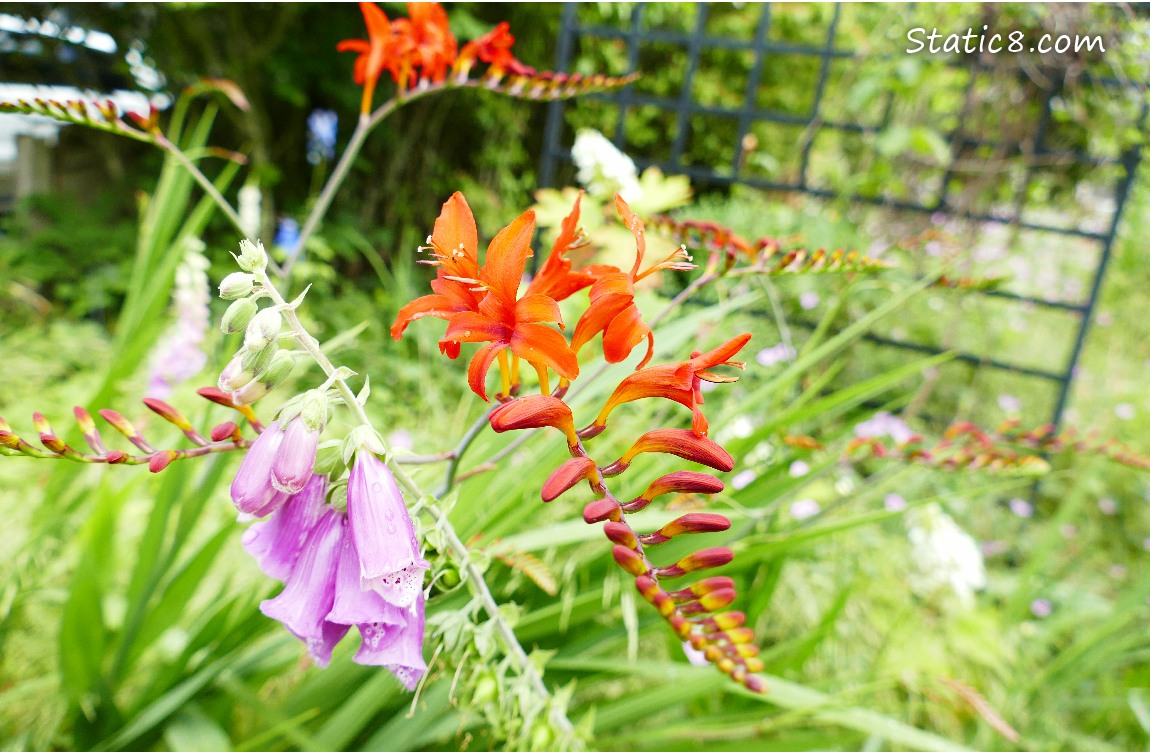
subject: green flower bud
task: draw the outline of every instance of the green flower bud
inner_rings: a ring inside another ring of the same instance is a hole
[[[235,272],[225,277],[221,282],[219,286],[219,295],[222,299],[229,300],[233,300],[246,297],[254,290],[254,276],[243,272]]]
[[[258,240],[254,244],[249,240],[245,239],[240,242],[240,254],[237,256],[233,254],[240,268],[245,271],[250,272],[262,271],[266,268],[268,260],[267,254],[262,244]]]
[[[249,405],[260,399],[285,380],[290,374],[294,366],[293,356],[287,351],[280,351],[275,354],[270,365],[264,374],[233,393],[232,398],[233,403],[237,406]]]
[[[259,350],[249,350],[245,347],[240,351],[243,355],[242,364],[244,372],[250,372],[253,378],[259,378],[269,369],[273,359],[277,352],[277,346],[273,343]]]
[[[242,331],[247,327],[258,310],[258,304],[252,298],[241,298],[230,305],[221,319],[220,328],[226,334]]]
[[[320,390],[311,390],[302,397],[300,416],[307,428],[322,432],[326,426],[326,422],[328,418],[328,401],[326,393]]]
[[[244,343],[246,348],[253,351],[260,350],[266,347],[277,339],[281,329],[282,317],[279,311],[272,308],[267,308],[257,312],[246,329]]]

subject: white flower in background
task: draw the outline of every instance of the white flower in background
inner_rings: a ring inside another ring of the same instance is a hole
[[[207,273],[209,263],[203,254],[204,244],[197,239],[187,240],[184,259],[176,271],[173,292],[174,325],[160,339],[152,357],[152,365],[147,394],[152,397],[165,400],[171,393],[174,386],[200,373],[206,365],[208,357],[202,346],[210,325],[209,303],[211,299],[211,286]]]
[[[238,212],[242,231],[249,238],[255,239],[259,234],[262,221],[261,206],[262,195],[258,186],[253,184],[247,184],[238,191]]]
[[[795,360],[797,354],[795,348],[788,344],[781,342],[774,346],[762,349],[756,355],[756,362],[765,367],[770,367],[785,362],[789,362]]]
[[[572,150],[572,158],[578,170],[576,178],[592,196],[608,198],[619,192],[628,202],[642,198],[642,190],[639,184],[637,167],[631,158],[621,151],[601,133],[593,129],[579,129]]]
[[[909,580],[912,590],[920,596],[927,597],[947,588],[952,589],[962,605],[967,608],[973,605],[975,592],[986,587],[987,580],[983,557],[977,542],[935,503],[908,511],[905,516],[912,553],[913,565]]]
[[[820,505],[814,499],[803,499],[793,503],[790,507],[790,515],[795,520],[803,520],[814,516],[820,513],[821,509]]]
[[[905,443],[916,435],[903,420],[885,411],[880,411],[870,419],[854,426],[854,433],[859,438],[879,438],[888,436],[897,444]]]

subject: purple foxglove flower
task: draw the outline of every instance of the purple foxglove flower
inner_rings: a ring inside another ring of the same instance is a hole
[[[256,560],[260,568],[267,576],[284,582],[289,578],[308,534],[325,511],[325,499],[327,480],[325,475],[318,474],[313,476],[300,492],[287,498],[283,506],[267,520],[250,526],[242,536],[243,546]]]
[[[280,430],[278,421],[273,421],[263,432],[250,447],[231,485],[231,493],[234,504],[241,513],[254,514],[258,512],[266,514],[274,510],[267,509],[277,491],[271,484],[271,466],[284,437],[284,432]]]
[[[329,665],[334,647],[340,642],[350,629],[349,625],[339,624],[324,620],[320,635],[306,638],[304,642],[315,664],[321,668],[325,668]]]
[[[406,609],[387,602],[381,595],[373,590],[364,590],[361,585],[360,568],[360,561],[351,536],[346,535],[337,568],[334,603],[331,611],[327,617],[328,621],[350,625],[381,623],[390,627],[402,625],[406,622]]]
[[[336,568],[345,533],[345,515],[330,508],[317,522],[305,539],[294,568],[282,592],[275,598],[261,602],[260,610],[267,616],[283,623],[285,627],[306,644],[318,662],[322,662],[325,654],[330,657],[329,643],[336,630],[331,628],[325,629],[326,617],[332,607],[334,599]]]
[[[298,493],[311,478],[316,459],[320,430],[309,428],[301,417],[297,417],[290,421],[283,434],[283,439],[273,461],[271,472],[271,483],[277,490],[290,494]]]
[[[403,625],[389,625],[380,623],[360,624],[359,628],[362,638],[361,646],[353,658],[355,662],[365,665],[378,665],[387,667],[409,691],[414,690],[427,668],[422,653],[425,617],[425,604],[422,590],[413,604],[403,611],[405,619]]]
[[[411,605],[422,592],[423,571],[430,565],[420,557],[412,520],[391,471],[371,452],[362,450],[357,453],[349,480],[347,509],[350,532],[360,563],[361,588],[375,590],[388,602],[404,608]]]

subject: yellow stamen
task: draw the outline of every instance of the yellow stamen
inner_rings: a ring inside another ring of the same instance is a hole
[[[498,353],[499,368],[502,385],[502,394],[505,396],[510,396],[511,390],[510,368],[508,360],[507,350],[505,349]]]
[[[540,384],[540,390],[542,394],[550,394],[549,379],[548,371],[546,366],[541,364],[533,363],[533,365],[538,375]]]
[[[513,385],[518,384],[520,379],[519,374],[519,358],[513,354],[511,357],[511,382]]]

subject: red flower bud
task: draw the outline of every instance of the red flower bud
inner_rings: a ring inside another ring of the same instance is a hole
[[[107,453],[105,459],[108,464],[119,464],[125,462],[128,458],[125,452],[118,450],[114,450]]]
[[[675,578],[694,571],[699,571],[725,565],[733,559],[733,553],[730,549],[723,547],[715,547],[698,551],[688,555],[675,564],[668,567],[662,567],[655,570],[660,577]]]
[[[626,467],[637,454],[652,452],[666,453],[705,465],[724,472],[732,470],[735,462],[723,448],[713,441],[705,437],[696,436],[691,430],[681,429],[656,429],[641,436],[615,465]],[[606,468],[603,474],[608,474]]]
[[[212,428],[210,435],[212,441],[216,442],[223,441],[227,439],[240,439],[240,432],[238,427],[234,422],[228,421]]]
[[[734,588],[734,582],[730,577],[722,576],[717,576],[704,579],[687,588],[670,593],[677,602],[687,602],[695,600],[702,596],[714,591],[723,589]]]
[[[729,519],[722,515],[710,513],[688,513],[667,524],[657,532],[642,536],[640,539],[644,545],[656,545],[664,543],[681,534],[693,534],[728,530],[731,524]]]
[[[700,622],[704,633],[715,633],[736,628],[741,626],[745,623],[746,617],[744,613],[737,611],[726,612],[708,617]]]
[[[682,606],[681,610],[682,614],[695,614],[712,612],[730,605],[736,597],[736,593],[734,589],[727,588],[707,593],[694,602]]]
[[[154,412],[183,431],[191,431],[193,429],[189,421],[172,406],[161,400],[153,398],[144,398],[143,401],[146,406]]]
[[[765,684],[760,677],[752,675],[747,675],[744,679],[743,684],[749,690],[761,694],[766,693],[767,689]],[[762,671],[761,667],[756,669],[749,669],[753,671]],[[761,666],[761,661],[759,663]]]
[[[662,590],[656,580],[646,575],[641,575],[636,577],[635,583],[638,590],[643,597],[650,602],[654,602],[655,594]]]
[[[619,545],[615,545],[612,550],[613,555],[617,563],[625,570],[631,574],[637,576],[647,574],[648,570],[647,565],[642,556],[632,549]]]
[[[662,476],[651,483],[640,497],[651,500],[661,495],[674,492],[681,493],[697,493],[712,494],[720,492],[725,488],[722,481],[708,474],[690,471],[679,471]]]
[[[557,498],[583,480],[598,481],[598,472],[594,461],[586,457],[575,457],[567,461],[552,473],[543,485],[541,492],[541,497],[544,502],[549,502]],[[612,502],[612,506],[617,506]]]
[[[607,498],[591,501],[584,507],[583,514],[584,519],[587,524],[592,524],[606,520],[619,520],[621,516],[621,511],[619,506],[613,499]]]
[[[152,456],[149,462],[149,470],[153,473],[158,473],[164,469],[177,457],[177,453],[173,450],[167,450],[156,453]]]
[[[540,394],[517,398],[502,405],[494,410],[489,418],[492,429],[497,432],[536,428],[548,426],[561,430],[567,437],[569,447],[578,445],[571,411],[567,404],[553,396]]]
[[[631,549],[636,549],[638,545],[638,540],[629,526],[625,523],[613,521],[609,521],[604,526],[604,532],[607,538],[613,542]]]

